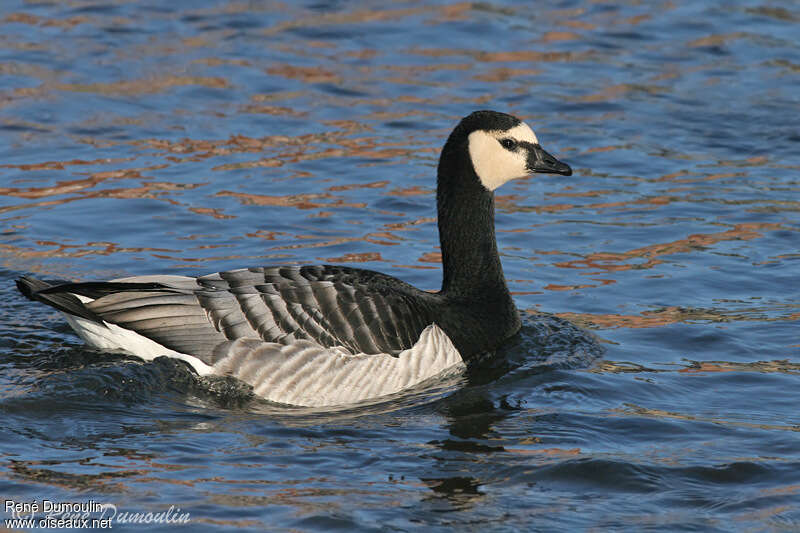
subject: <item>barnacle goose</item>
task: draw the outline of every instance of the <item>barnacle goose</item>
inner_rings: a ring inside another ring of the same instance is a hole
[[[508,181],[535,173],[571,174],[571,168],[543,150],[530,126],[510,115],[492,111],[477,111],[462,119],[446,141],[438,164],[437,203],[443,272],[442,289],[437,293],[425,292],[391,276],[368,270],[330,265],[262,267],[220,272],[196,278],[170,275],[137,276],[105,282],[62,283],[52,284],[27,276],[16,281],[23,295],[62,311],[73,328],[87,343],[101,349],[120,350],[148,360],[165,355],[187,361],[198,374],[232,375],[252,385],[255,393],[269,400],[290,405],[319,406],[349,404],[394,393],[449,370],[460,369],[479,356],[493,350],[520,330],[520,319],[504,277],[496,245],[494,222],[494,190]]]

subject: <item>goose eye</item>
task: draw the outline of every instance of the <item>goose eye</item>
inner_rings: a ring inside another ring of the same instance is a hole
[[[505,148],[509,150],[515,150],[517,146],[517,142],[513,139],[509,138],[504,138],[499,141],[501,145]]]

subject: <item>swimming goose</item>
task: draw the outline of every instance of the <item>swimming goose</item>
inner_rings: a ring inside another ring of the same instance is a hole
[[[442,289],[437,293],[425,292],[391,276],[368,270],[337,266],[275,266],[226,271],[195,278],[171,275],[138,276],[103,282],[49,283],[27,276],[16,281],[23,295],[61,310],[74,330],[89,344],[99,349],[123,351],[147,360],[166,355],[187,361],[199,375],[232,375],[252,385],[255,393],[277,403],[308,406],[327,406],[353,403],[395,393],[450,370],[460,369],[518,332],[520,319],[504,277],[496,245],[494,223],[494,190],[508,181],[535,173],[571,174],[571,168],[543,150],[530,126],[510,115],[492,111],[477,111],[462,119],[446,141],[438,164],[437,207],[443,269]]]

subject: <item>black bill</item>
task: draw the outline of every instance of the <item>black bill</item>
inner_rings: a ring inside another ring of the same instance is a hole
[[[558,174],[568,176],[572,175],[572,170],[570,166],[558,160],[547,152],[538,144],[528,145],[528,150],[527,167],[529,171],[537,173],[547,173]]]

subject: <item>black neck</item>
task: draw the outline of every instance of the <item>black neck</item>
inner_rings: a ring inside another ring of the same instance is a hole
[[[465,149],[446,145],[439,165],[437,193],[438,222],[443,266],[443,280],[441,294],[449,296],[480,297],[487,295],[510,299],[496,245],[494,221],[494,193],[484,188],[474,171]]]

